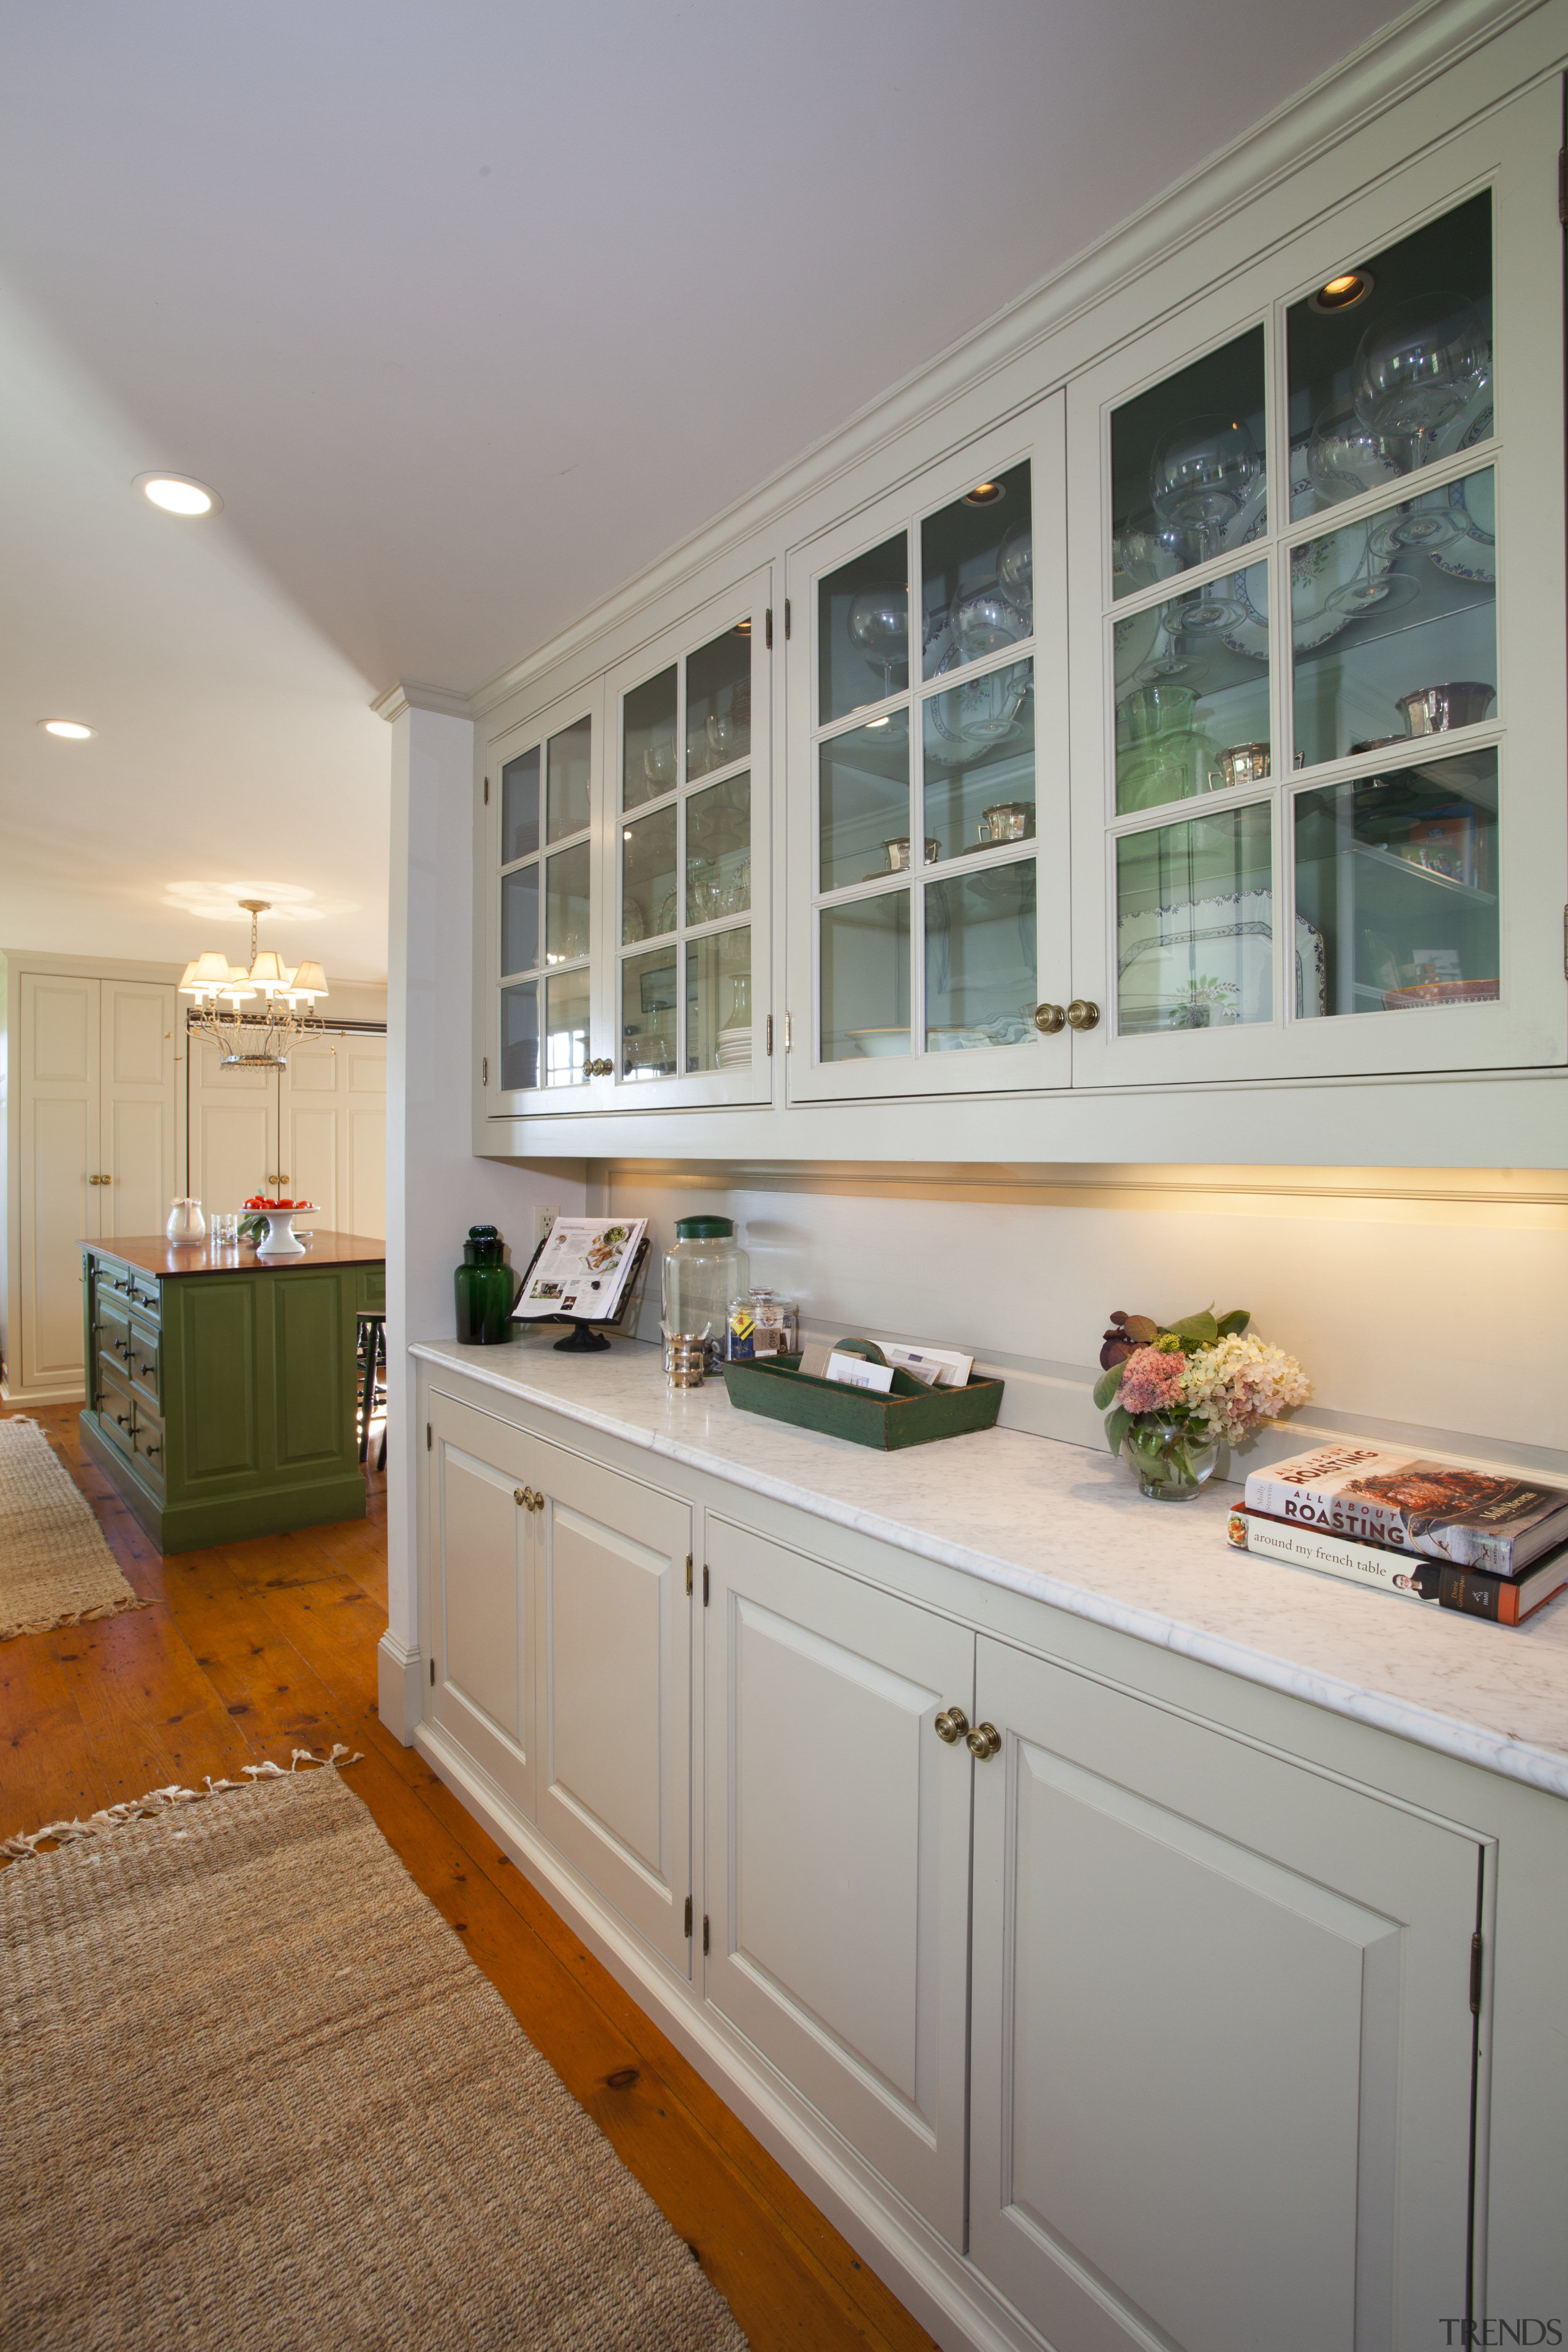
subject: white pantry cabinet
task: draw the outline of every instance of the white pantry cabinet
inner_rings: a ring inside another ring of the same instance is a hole
[[[427,1364],[421,1636],[436,1668],[416,1741],[431,1762],[868,2253],[945,2345],[1080,2352],[1426,2350],[1444,2320],[1553,2287],[1563,2246],[1547,2216],[1560,2210],[1563,2175],[1528,2074],[1554,1977],[1523,1917],[1560,1908],[1561,1804],[1422,1750],[754,1496],[437,1363]],[[1512,1986],[1502,2076],[1493,2079],[1492,1982]]]
[[[919,1113],[962,1096],[968,1157],[1112,1159],[1212,1157],[1218,1087],[1248,1159],[1300,1160],[1348,1118],[1427,1162],[1488,1159],[1550,1159],[1568,1048],[1563,271],[1557,188],[1562,82],[1551,74],[1467,114],[1456,79],[1436,108],[1408,100],[1183,249],[911,417],[907,409],[679,585],[575,629],[538,678],[486,702],[476,745],[482,827],[474,1104],[476,1150],[864,1159],[952,1156]],[[507,832],[507,776],[533,777],[574,728],[592,750],[576,832],[528,845]],[[1161,1088],[1157,1124],[1136,1107]]]
[[[14,1097],[8,1111],[11,1152],[7,1382],[12,1402],[66,1401],[82,1394],[83,1341],[80,1243],[163,1232],[171,1199],[184,1189],[176,1164],[176,993],[168,984],[51,971],[21,971],[15,990]]]

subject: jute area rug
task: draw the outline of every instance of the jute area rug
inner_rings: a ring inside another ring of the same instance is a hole
[[[454,1933],[416,1887],[335,1768],[287,1775],[199,1801],[180,1801],[0,1871],[0,2343],[37,2352],[333,2352],[344,2345],[425,2352],[745,2352],[745,2338],[688,2249],[529,2041]]]
[[[0,1418],[0,1640],[147,1607],[126,1580],[103,1537],[91,1508],[35,1423],[21,1417]]]

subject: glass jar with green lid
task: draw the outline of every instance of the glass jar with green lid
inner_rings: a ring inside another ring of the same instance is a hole
[[[677,1244],[664,1257],[662,1327],[668,1336],[703,1337],[709,1365],[715,1368],[723,1358],[729,1301],[749,1289],[749,1257],[737,1243],[733,1221],[723,1216],[695,1215],[677,1220]]]

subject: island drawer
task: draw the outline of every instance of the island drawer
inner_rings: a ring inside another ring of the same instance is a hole
[[[129,1275],[130,1298],[134,1311],[155,1325],[161,1319],[161,1283],[155,1278],[132,1268]]]
[[[106,1436],[129,1456],[134,1454],[132,1430],[136,1411],[135,1401],[123,1372],[113,1359],[99,1353],[95,1384],[99,1423]]]
[[[161,1416],[138,1397],[133,1400],[133,1412],[131,1428],[132,1449],[144,1475],[161,1489],[164,1482],[164,1426]]]
[[[132,1295],[132,1277],[130,1268],[119,1262],[100,1257],[93,1260],[95,1303],[100,1309],[118,1310],[121,1315],[129,1311]]]
[[[139,1316],[133,1316],[129,1329],[129,1350],[126,1362],[132,1382],[138,1394],[156,1405],[160,1397],[159,1330],[155,1325],[146,1322]]]

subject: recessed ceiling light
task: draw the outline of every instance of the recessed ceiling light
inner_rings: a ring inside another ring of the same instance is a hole
[[[69,740],[88,740],[95,736],[97,730],[80,722],[61,719],[39,720],[39,728],[54,736]]]
[[[1309,306],[1321,312],[1333,313],[1356,306],[1373,292],[1374,282],[1370,270],[1357,269],[1340,273],[1311,294],[1309,299]]]
[[[213,488],[192,478],[162,472],[148,472],[135,478],[134,487],[139,488],[149,500],[163,510],[185,519],[199,519],[222,510],[223,499]]]
[[[983,481],[965,494],[964,502],[975,506],[987,506],[999,500],[1005,496],[1005,487],[1003,483],[994,481]]]

